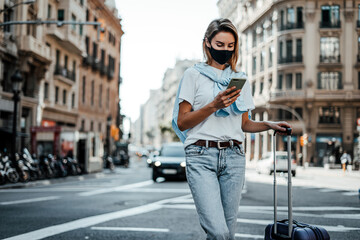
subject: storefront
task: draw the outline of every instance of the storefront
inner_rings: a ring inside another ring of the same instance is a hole
[[[342,141],[343,143],[342,136],[339,134],[334,134],[330,135],[326,134],[319,134],[316,136],[316,140],[314,162],[313,161],[314,166],[324,166],[324,164],[336,165],[340,164],[340,156],[342,149]]]

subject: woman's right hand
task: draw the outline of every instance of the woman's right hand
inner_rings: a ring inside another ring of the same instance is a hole
[[[237,99],[240,95],[241,89],[234,91],[236,88],[235,86],[231,87],[233,88],[227,89],[219,93],[215,98],[212,103],[213,107],[218,110],[219,109],[225,108],[229,106],[237,100]],[[233,91],[235,92],[232,92]],[[230,93],[231,92],[233,93]]]

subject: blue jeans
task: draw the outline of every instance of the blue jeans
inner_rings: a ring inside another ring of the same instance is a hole
[[[243,188],[245,180],[245,157],[243,147],[234,146],[225,149],[209,148],[194,145],[190,145],[185,148],[186,156],[186,168],[187,180],[190,187],[196,208],[200,221],[201,226],[207,234],[207,240],[231,240],[235,239],[235,234],[237,219],[237,215],[241,197],[241,192]]]

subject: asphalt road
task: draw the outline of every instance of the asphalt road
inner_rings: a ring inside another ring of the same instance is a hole
[[[117,168],[116,173],[107,172],[98,178],[87,179],[80,181],[65,182],[43,186],[0,190],[0,239],[114,239],[135,240],[139,239],[180,240],[190,240],[205,239],[205,235],[200,227],[194,205],[186,182],[178,181],[166,181],[155,183],[151,181],[151,169],[146,167],[145,160],[133,160],[130,169]],[[315,188],[310,184],[307,186],[294,186],[293,193],[294,219],[306,223],[324,226],[329,231],[331,239],[348,240],[360,239],[360,203],[359,196],[347,191],[335,190],[324,188]],[[252,170],[247,170],[248,179],[239,210],[237,233],[237,239],[263,239],[265,226],[273,220],[272,203],[272,177],[257,174]],[[287,195],[286,186],[280,185],[278,189],[279,195],[279,218],[286,218]],[[296,181],[300,181],[302,176],[298,175]],[[279,181],[284,180],[285,176],[280,176]]]

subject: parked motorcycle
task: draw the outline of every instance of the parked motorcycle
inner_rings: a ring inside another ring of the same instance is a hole
[[[19,175],[14,167],[13,167],[11,162],[8,156],[7,155],[3,155],[1,158],[1,160],[4,166],[4,170],[7,181],[9,181],[11,183],[17,183],[19,180]]]
[[[17,168],[19,175],[21,183],[22,182],[28,182],[30,179],[30,171],[28,167],[25,164],[23,160],[24,159],[21,159],[19,154],[17,153],[15,153],[15,157],[17,164]]]
[[[6,182],[6,177],[4,169],[5,168],[3,163],[1,159],[2,157],[1,152],[0,155],[0,185],[5,184]]]
[[[44,174],[46,178],[52,178],[54,175],[54,173],[50,165],[50,162],[47,156],[41,156],[40,159],[40,168],[41,170]]]
[[[24,148],[22,157],[24,161],[24,164],[29,168],[30,172],[30,176],[31,180],[44,179],[45,177],[44,173],[41,170],[39,165],[39,161],[36,159],[36,155],[31,155],[27,148]]]

